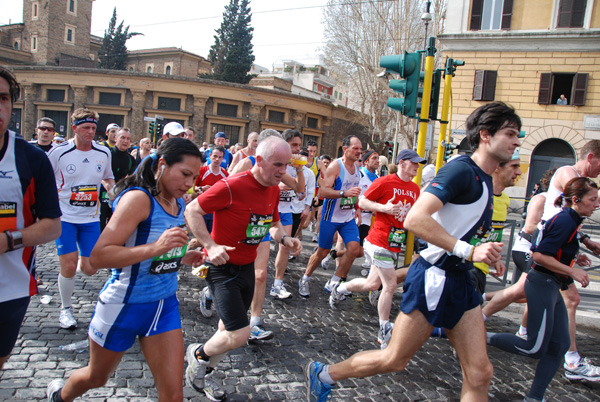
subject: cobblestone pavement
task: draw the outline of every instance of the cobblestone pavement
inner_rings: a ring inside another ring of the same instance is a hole
[[[339,310],[330,310],[323,286],[333,271],[318,269],[311,284],[312,298],[304,299],[297,294],[297,282],[304,270],[314,243],[304,242],[305,250],[289,267],[285,282],[294,296],[289,301],[276,301],[267,296],[263,317],[266,327],[276,333],[275,339],[252,344],[231,352],[220,365],[216,375],[222,381],[231,401],[282,401],[305,400],[303,367],[307,361],[316,359],[330,363],[337,362],[358,351],[378,347],[376,340],[377,322],[376,309],[370,305],[366,294],[357,295],[341,303]],[[58,261],[53,244],[38,248],[38,268],[43,282],[38,296],[33,297],[17,343],[0,376],[0,401],[45,401],[46,386],[53,378],[65,378],[74,370],[87,364],[89,357],[87,349],[80,353],[59,350],[59,346],[85,339],[97,295],[108,274],[105,270],[90,279],[78,274],[74,297],[74,309],[80,324],[75,331],[59,329],[58,318],[60,302],[56,283]],[[337,401],[455,401],[460,399],[461,377],[460,366],[447,340],[431,338],[416,355],[404,372],[342,381],[334,394]],[[137,402],[158,400],[151,373],[137,344],[125,354],[116,372],[105,387],[90,391],[82,397],[81,401]],[[521,401],[531,383],[536,361],[490,348],[489,352],[495,371],[489,392],[491,401]],[[185,344],[204,341],[215,332],[217,318],[204,319],[199,312],[199,293],[205,281],[193,276],[187,268],[181,272],[179,296]],[[546,395],[550,401],[600,401],[600,383],[569,382],[560,368]],[[579,350],[600,365],[599,329],[580,327],[578,335]],[[489,331],[516,331],[518,316],[509,312],[487,321]],[[185,401],[207,401],[205,396],[185,386],[184,395]],[[395,295],[392,315],[396,317],[401,298],[400,288]],[[349,277],[360,275],[360,259],[353,267]],[[39,298],[44,295],[53,296],[50,304],[42,304]],[[273,257],[269,267],[268,290],[272,283]]]

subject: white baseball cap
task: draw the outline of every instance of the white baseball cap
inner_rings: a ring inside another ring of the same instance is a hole
[[[177,136],[183,133],[185,134],[185,130],[181,124],[177,122],[170,122],[164,126],[163,133],[163,134],[168,135]]]
[[[110,123],[106,128],[106,132],[107,132],[112,129],[114,128],[118,129],[121,127],[118,124],[114,123]]]

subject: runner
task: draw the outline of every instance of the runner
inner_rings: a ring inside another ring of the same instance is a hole
[[[374,181],[372,185],[368,188],[359,202],[360,210],[368,210],[376,213],[373,227],[366,238],[364,243],[365,253],[371,263],[371,270],[367,278],[356,278],[348,282],[343,282],[337,287],[333,286],[330,298],[330,304],[338,304],[341,296],[356,292],[374,291],[383,285],[378,302],[379,326],[377,337],[382,349],[386,348],[392,333],[393,326],[389,320],[393,295],[396,288],[396,274],[395,269],[399,254],[406,235],[403,225],[404,219],[420,193],[420,188],[411,180],[417,175],[419,164],[423,164],[427,161],[412,150],[407,149],[400,152],[398,156],[400,162],[399,171]]]
[[[184,400],[182,391],[184,347],[177,295],[177,272],[181,264],[200,265],[204,255],[198,251],[186,251],[188,236],[185,229],[183,194],[191,187],[201,165],[201,157],[197,147],[185,138],[164,140],[157,152],[143,162],[136,174],[117,184],[116,191],[120,193],[114,203],[115,211],[93,250],[91,257],[95,272],[98,268],[111,268],[111,276],[101,291],[88,332],[90,343],[90,360],[88,366],[74,371],[67,380],[56,379],[47,386],[48,402],[69,402],[91,389],[103,386],[113,374],[126,351],[133,346],[137,337],[155,381],[159,400]]]
[[[232,173],[235,167],[240,161],[249,156],[255,156],[256,152],[256,149],[258,145],[258,138],[259,134],[256,132],[251,132],[248,136],[247,141],[248,145],[244,148],[237,152],[233,155],[233,159],[228,169],[229,173]]]
[[[467,119],[467,137],[474,152],[472,157],[463,156],[443,167],[409,212],[403,226],[431,244],[412,265],[407,276],[400,314],[396,321],[391,340],[386,350],[376,350],[359,352],[343,362],[329,366],[319,362],[308,362],[304,373],[308,382],[308,399],[312,401],[325,400],[335,386],[335,382],[349,377],[366,377],[376,374],[403,370],[414,354],[429,337],[435,325],[443,327],[456,350],[463,372],[462,400],[486,401],[493,368],[487,356],[485,330],[478,298],[467,272],[471,265],[470,261],[494,264],[500,259],[501,243],[485,243],[474,247],[469,241],[479,241],[476,234],[485,234],[491,225],[492,205],[492,186],[490,174],[496,169],[499,163],[509,161],[514,151],[520,144],[518,138],[521,122],[513,109],[500,102],[493,102],[476,109]]]
[[[332,287],[339,285],[341,278],[346,277],[354,259],[363,255],[357,226],[354,219],[356,206],[361,190],[359,186],[360,176],[355,162],[361,157],[362,149],[362,143],[358,137],[351,135],[343,139],[342,144],[343,156],[335,161],[327,168],[325,177],[319,191],[320,195],[325,198],[324,209],[322,215],[318,247],[315,253],[311,256],[304,274],[299,283],[299,294],[303,297],[310,297],[310,291],[309,286],[312,274],[330,251],[333,244],[334,236],[337,231],[342,237],[346,246],[346,251],[332,277],[325,285],[325,289],[330,292]]]
[[[564,194],[557,198],[554,205],[558,207],[565,205],[564,209],[545,223],[536,243],[532,248],[534,263],[532,269],[528,275],[525,287],[528,310],[528,335],[526,340],[512,334],[504,334],[488,333],[488,344],[492,345],[508,352],[534,358],[539,360],[532,385],[524,401],[543,401],[546,389],[560,366],[564,355],[570,346],[568,316],[564,301],[559,291],[568,287],[575,280],[585,288],[590,283],[587,271],[572,268],[579,246],[577,232],[585,217],[590,216],[600,205],[597,185],[591,179],[580,177],[569,181],[564,188]]]
[[[187,364],[186,383],[197,391],[203,391],[211,400],[222,400],[226,396],[214,381],[206,382],[206,372],[213,370],[227,352],[242,346],[249,340],[250,328],[247,314],[254,292],[254,263],[258,246],[269,230],[273,239],[292,250],[292,255],[298,255],[302,248],[300,241],[286,234],[278,215],[279,191],[278,187],[292,156],[289,144],[280,138],[273,136],[262,141],[257,148],[256,164],[251,170],[234,175],[217,183],[188,206],[185,217],[196,238],[203,244],[208,255],[206,263],[209,267],[206,279],[213,295],[213,300],[220,318],[217,332],[204,344],[192,344],[188,346],[186,356]],[[202,215],[214,212],[214,226],[212,236],[208,233]]]
[[[92,275],[95,271],[90,264],[89,256],[100,234],[99,209],[99,193],[101,182],[109,192],[115,183],[111,168],[111,157],[109,149],[93,141],[98,121],[98,113],[85,108],[75,109],[72,115],[72,127],[75,137],[67,142],[50,150],[48,156],[53,167],[62,213],[61,223],[62,227],[62,234],[56,241],[60,264],[60,272],[58,276],[58,284],[62,306],[59,319],[61,328],[72,329],[78,325],[74,316],[71,301],[74,290],[76,272],[78,268],[86,275]]]

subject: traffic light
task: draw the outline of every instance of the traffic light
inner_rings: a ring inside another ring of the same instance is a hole
[[[393,157],[393,150],[394,144],[390,141],[385,141],[385,145],[388,149],[387,148],[388,159],[390,159],[390,161]]]
[[[403,55],[398,55],[382,56],[380,59],[380,66],[386,68],[386,72],[398,73],[403,80],[389,80],[389,87],[395,91],[402,94],[404,98],[388,98],[387,105],[393,109],[401,112],[403,115],[414,118],[416,117],[421,61],[421,57],[420,53],[408,53],[405,51]]]
[[[438,120],[437,118],[439,102],[440,91],[441,83],[441,69],[437,69],[433,72],[431,93],[430,102],[430,107],[429,120]]]
[[[155,128],[155,122],[150,122],[149,124],[149,128],[148,133],[149,133],[151,138],[154,138]]]
[[[451,143],[447,143],[449,144],[446,144],[444,155],[444,161],[448,161],[453,155],[454,150],[459,147],[458,146],[458,145]]]
[[[158,121],[156,123],[156,133],[157,137],[162,138],[163,132],[163,127],[164,127],[162,123]]]

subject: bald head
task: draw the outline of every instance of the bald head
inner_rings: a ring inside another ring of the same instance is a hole
[[[271,136],[261,141],[258,146],[256,153],[257,164],[252,168],[252,172],[257,181],[264,186],[271,186],[278,185],[285,174],[292,155],[291,149],[288,143],[278,136]]]

